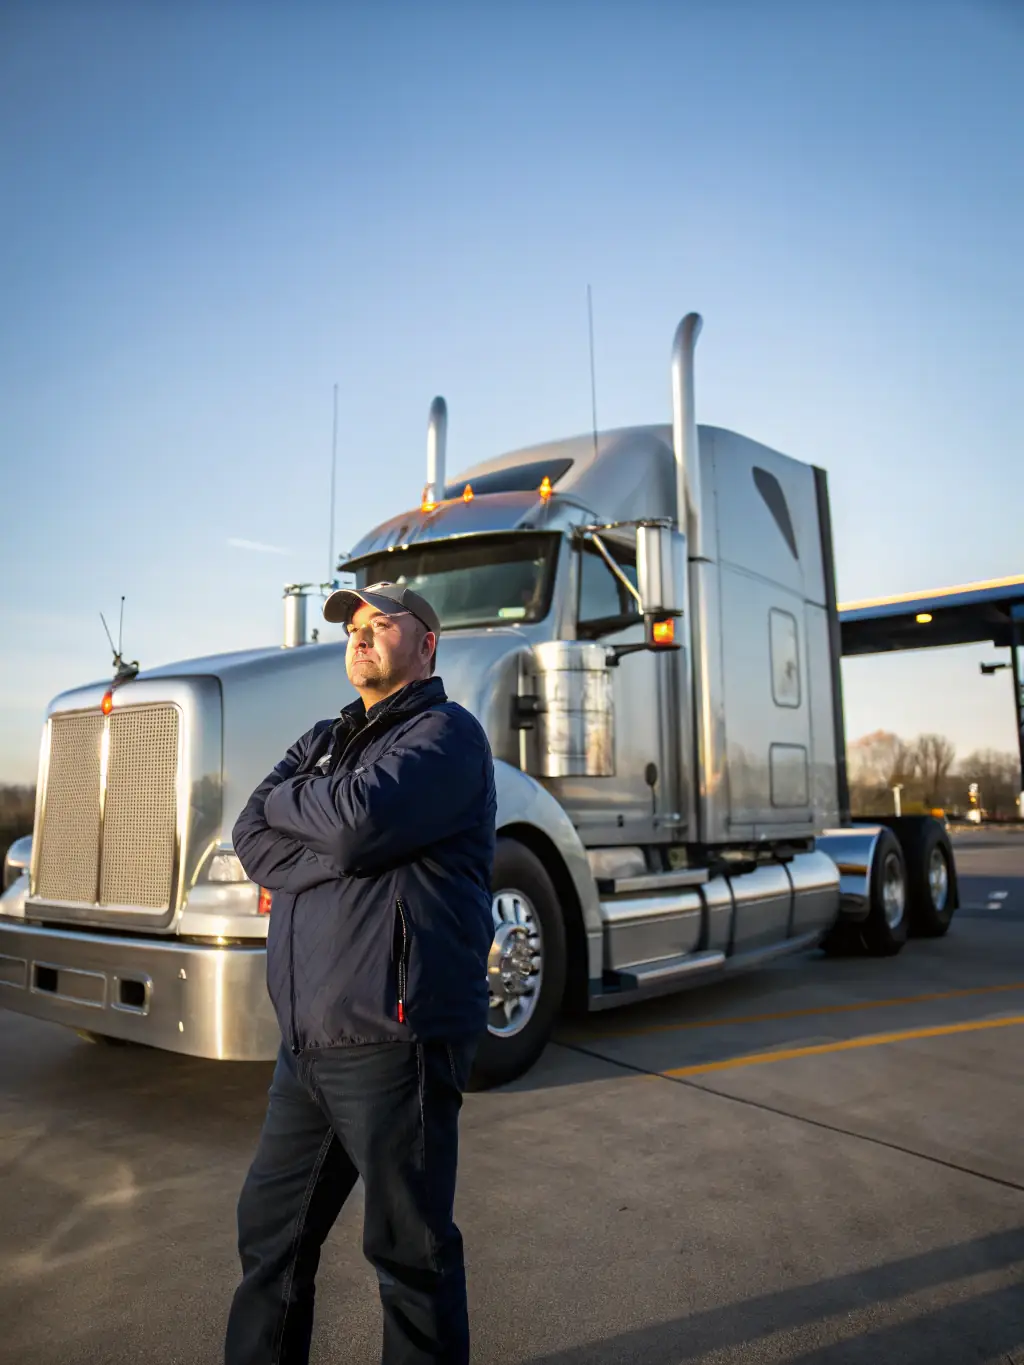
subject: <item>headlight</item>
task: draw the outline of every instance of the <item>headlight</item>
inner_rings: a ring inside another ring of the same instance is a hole
[[[220,883],[242,883],[249,880],[240,861],[235,853],[229,850],[222,850],[215,853],[211,859],[207,870],[206,881]]]
[[[5,857],[3,872],[3,890],[6,891],[27,869],[31,863],[32,843],[32,835],[21,837],[9,846]]]

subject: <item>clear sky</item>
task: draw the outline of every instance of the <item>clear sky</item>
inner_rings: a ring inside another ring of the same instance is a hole
[[[449,471],[503,450],[590,427],[586,284],[594,286],[599,425],[669,420],[668,359],[675,323],[692,308],[706,319],[698,351],[698,415],[829,469],[843,600],[1023,572],[1024,327],[1024,12],[1015,0],[765,3],[707,0],[477,3],[109,3],[5,2],[0,15],[0,428],[5,523],[0,542],[0,780],[32,780],[45,704],[58,690],[109,673],[100,609],[112,622],[126,593],[126,654],[147,664],[280,640],[282,584],[327,576],[332,387],[340,392],[338,548],[417,499],[424,480],[426,413],[435,392],[449,400]],[[849,731],[944,729],[961,749],[1014,746],[1007,674],[979,677],[977,649],[848,666]]]

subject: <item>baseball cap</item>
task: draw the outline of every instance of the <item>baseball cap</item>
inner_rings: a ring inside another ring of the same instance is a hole
[[[337,589],[328,596],[323,607],[323,616],[328,622],[347,624],[360,605],[365,604],[385,614],[394,614],[396,609],[410,612],[431,632],[439,636],[441,629],[439,618],[428,601],[409,587],[391,582],[383,581],[358,589]]]

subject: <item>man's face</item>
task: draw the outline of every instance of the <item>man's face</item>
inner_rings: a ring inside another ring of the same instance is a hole
[[[385,615],[367,604],[361,604],[349,623],[346,668],[349,679],[368,705],[390,695],[409,682],[427,675],[434,638],[413,615],[396,607],[393,614]]]

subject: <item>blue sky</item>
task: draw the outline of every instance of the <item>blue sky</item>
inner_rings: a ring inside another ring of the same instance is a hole
[[[0,455],[7,492],[1,545],[0,780],[32,780],[45,702],[60,689],[107,674],[109,653],[99,620],[126,593],[126,652],[146,664],[280,639],[282,583],[326,575],[332,384],[340,385],[338,547],[417,498],[424,478],[426,409],[435,392],[449,400],[449,467],[590,426],[585,286],[593,285],[600,425],[668,420],[668,354],[677,318],[695,308],[706,318],[698,353],[698,414],[830,470],[841,599],[1024,572],[1021,477],[1024,272],[1024,18],[1011,0],[921,3],[488,3],[6,3],[0,16],[0,298]],[[846,671],[849,731],[943,729],[965,750],[1014,746],[1007,674],[979,678],[980,649],[851,664]]]

